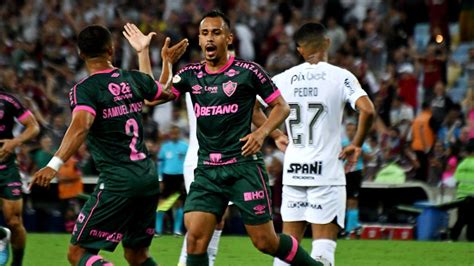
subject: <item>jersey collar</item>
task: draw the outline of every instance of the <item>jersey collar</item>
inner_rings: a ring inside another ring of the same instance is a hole
[[[222,73],[230,67],[234,61],[235,56],[230,56],[230,57],[225,65],[218,70],[213,72],[214,71],[209,70],[207,64],[205,64],[205,69],[206,73],[211,74],[217,74]]]
[[[117,69],[117,67],[113,67],[113,68],[103,70],[97,71],[93,73],[91,73],[91,76],[97,74],[111,73],[112,72]]]

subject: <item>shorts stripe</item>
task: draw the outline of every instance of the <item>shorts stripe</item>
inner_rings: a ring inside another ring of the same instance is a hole
[[[272,210],[270,202],[270,200],[268,192],[264,178],[262,174],[262,172],[259,166],[257,166],[258,171],[263,185],[264,186],[264,190],[266,195],[267,202],[270,215],[272,215]]]
[[[100,197],[102,193],[102,191],[100,191],[97,196],[97,200],[96,203],[92,209],[86,221],[83,225],[81,230],[76,240],[79,241],[80,238],[88,222],[92,216],[96,207],[97,207],[100,200]]]

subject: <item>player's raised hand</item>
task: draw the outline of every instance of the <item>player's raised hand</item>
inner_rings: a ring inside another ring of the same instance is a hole
[[[263,144],[264,140],[267,135],[259,130],[257,130],[253,132],[240,139],[241,142],[245,142],[245,143],[241,150],[242,150],[242,154],[243,156],[247,156],[252,155],[258,152],[261,148]]]
[[[171,47],[169,47],[171,41],[169,37],[165,37],[165,41],[161,51],[161,56],[163,61],[167,61],[171,63],[172,64],[176,63],[179,59],[184,53],[189,43],[187,39],[184,39],[179,42]]]
[[[0,161],[2,161],[8,157],[8,156],[14,152],[15,148],[19,146],[19,143],[14,139],[3,139],[1,140],[0,141]]]
[[[126,23],[124,26],[124,31],[122,32],[125,37],[133,48],[139,53],[143,51],[145,49],[149,47],[151,40],[157,33],[155,32],[151,32],[147,35],[144,35],[136,25],[131,23]]]
[[[32,186],[36,184],[42,187],[49,187],[51,181],[55,176],[57,172],[53,169],[47,166],[41,169],[34,174],[30,184],[29,187],[30,191],[32,187]]]
[[[345,169],[345,173],[350,172],[353,167],[354,167],[358,160],[358,159],[362,152],[361,147],[358,147],[352,144],[349,144],[349,145],[343,148],[339,155],[339,159],[341,159],[346,160]]]

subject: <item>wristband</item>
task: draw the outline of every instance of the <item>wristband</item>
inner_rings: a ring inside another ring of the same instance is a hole
[[[47,165],[47,167],[49,167],[58,172],[59,169],[64,163],[62,159],[56,156],[54,156],[49,162]]]

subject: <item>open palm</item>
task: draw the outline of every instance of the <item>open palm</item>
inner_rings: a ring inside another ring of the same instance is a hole
[[[144,35],[136,25],[131,23],[127,23],[124,27],[124,29],[123,34],[130,44],[138,53],[149,47],[152,37],[158,33],[154,32],[150,32],[148,35]]]

